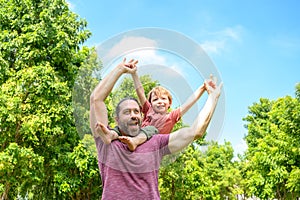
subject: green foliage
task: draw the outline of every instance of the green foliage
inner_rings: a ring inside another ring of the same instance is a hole
[[[80,45],[90,36],[90,32],[85,30],[86,22],[70,11],[67,4],[64,0],[39,1],[29,0],[0,0],[0,122],[0,150],[1,160],[0,193],[1,199],[15,199],[19,195],[34,199],[61,199],[66,196],[60,189],[55,177],[64,172],[70,172],[75,179],[82,171],[70,168],[64,156],[73,152],[79,141],[74,121],[71,95],[76,73],[90,52],[87,48],[80,49]],[[82,193],[86,188],[80,188],[78,181],[77,190],[68,193],[68,198],[76,199],[76,195]],[[81,176],[86,179],[81,181],[95,180],[88,176]],[[91,159],[88,155],[83,154],[87,159]],[[100,182],[96,180],[95,184]]]
[[[8,147],[4,151],[0,152],[0,193],[5,194],[1,197],[4,199],[8,198],[8,196],[16,196],[20,193],[24,195],[27,188],[33,189],[36,185],[42,181],[43,177],[43,168],[44,158],[34,153],[34,151],[30,148],[24,148],[19,146],[15,143],[10,143]],[[8,195],[8,191],[12,191],[13,194]]]
[[[35,67],[20,70],[16,74],[14,78],[10,78],[2,85],[0,95],[2,100],[0,109],[1,115],[1,124],[2,130],[5,136],[0,138],[3,149],[11,142],[16,142],[23,145],[40,147],[50,140],[50,141],[59,136],[64,138],[64,130],[69,128],[68,125],[63,122],[63,117],[66,121],[71,120],[69,116],[72,112],[71,108],[67,106],[66,102],[70,102],[71,97],[65,82],[60,82],[56,76],[54,70],[49,66],[33,66]]]
[[[249,108],[250,113],[244,120],[248,122],[247,126],[248,130],[248,134],[245,138],[248,145],[248,149],[246,153],[245,168],[245,184],[248,189],[248,194],[257,196],[264,199],[271,198],[285,199],[290,195],[299,194],[299,181],[295,179],[295,175],[299,173],[298,168],[300,161],[300,100],[287,96],[273,101],[269,101],[261,98],[260,103],[256,103]]]
[[[297,83],[296,86],[296,90],[295,95],[298,100],[300,100],[300,83]]]
[[[89,151],[96,159],[97,155],[97,152],[95,144],[94,138],[93,136],[89,134],[85,134],[82,140],[82,142],[86,148],[88,152]]]
[[[8,64],[9,69],[1,69],[5,73],[1,76],[0,83],[12,76],[19,70],[38,65],[47,65],[47,62],[56,71],[61,79],[69,82],[70,86],[74,80],[74,75],[80,65],[82,59],[82,55],[78,54],[79,46],[90,36],[90,32],[84,29],[86,22],[80,18],[78,21],[78,16],[70,11],[67,4],[64,0],[39,1],[27,0],[0,0],[1,23],[0,46],[2,57]]]
[[[2,146],[1,150],[5,150],[11,143],[16,143],[24,148],[33,148],[35,153],[43,157],[45,162],[44,169],[44,176],[51,177],[53,174],[54,163],[56,159],[55,156],[66,151],[70,151],[78,139],[74,126],[72,117],[71,96],[66,83],[59,80],[50,66],[35,66],[33,67],[19,70],[14,77],[7,80],[1,87],[0,98],[1,96],[0,117],[1,129],[3,133],[0,138]],[[23,171],[19,171],[18,177],[22,177]]]
[[[299,166],[293,166],[287,182],[287,188],[288,188],[292,191],[294,191],[298,193],[299,195],[300,193],[300,170]]]
[[[75,82],[72,95],[74,112],[75,121],[77,130],[81,138],[83,138],[85,134],[92,134],[91,131],[89,121],[89,114],[90,96],[93,90],[100,81],[100,77],[99,73],[102,68],[102,63],[99,62],[97,58],[97,53],[95,49],[89,49],[91,50],[86,49],[89,53],[86,59],[83,63],[78,72]]]
[[[202,151],[198,144],[195,143],[186,148],[176,160],[176,161],[168,165],[164,166],[160,169],[159,184],[162,199],[217,199],[234,198],[236,194],[240,193],[241,191],[236,184],[240,181],[240,176],[235,163],[232,161],[233,157],[233,150],[229,142],[227,142],[223,145],[219,145],[213,141],[206,151]]]
[[[61,168],[66,168],[66,171],[59,171],[55,174],[54,181],[60,195],[64,199],[72,198],[81,199],[97,199],[101,196],[102,190],[101,185],[100,174],[99,174],[97,161],[90,151],[86,149],[83,143],[79,143],[74,149],[73,152],[68,153],[64,155],[60,155],[59,158],[63,162],[60,162]]]

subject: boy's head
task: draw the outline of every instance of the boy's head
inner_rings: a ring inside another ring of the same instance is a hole
[[[157,86],[153,88],[148,94],[148,100],[152,105],[155,100],[155,98],[163,98],[161,97],[165,98],[166,97],[168,101],[168,105],[167,109],[169,109],[172,103],[172,97],[170,92],[165,88],[161,86]]]

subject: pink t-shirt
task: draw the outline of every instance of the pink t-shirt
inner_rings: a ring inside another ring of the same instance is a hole
[[[104,144],[100,138],[101,137],[95,138],[98,158],[98,164],[101,176],[103,189],[102,199],[149,199],[153,200],[160,199],[160,196],[158,188],[158,172],[163,155],[171,154],[168,147],[169,135],[159,134],[155,135],[149,140],[138,146],[134,152],[129,151],[126,144],[123,143],[118,140],[114,140],[111,144]]]
[[[160,134],[170,134],[174,126],[180,119],[181,118],[180,113],[180,108],[176,109],[165,115],[159,114],[161,113],[156,113],[153,109],[151,105],[147,100],[143,106],[142,111],[144,115],[143,121],[142,123],[142,127],[149,126],[149,125],[154,126],[158,129]]]

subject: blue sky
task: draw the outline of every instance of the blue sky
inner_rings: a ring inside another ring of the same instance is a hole
[[[92,33],[92,37],[84,44],[88,46],[97,46],[121,33],[141,28],[150,27],[172,30],[184,35],[197,43],[203,48],[218,70],[224,84],[225,106],[225,119],[219,140],[220,144],[225,140],[231,142],[237,154],[245,149],[243,138],[248,131],[243,127],[244,123],[242,119],[248,112],[248,107],[261,98],[276,99],[287,95],[294,96],[296,82],[300,82],[300,11],[300,1],[294,0],[281,1],[277,0],[228,1],[222,0],[203,1],[199,0],[173,1],[167,0],[157,1],[143,0],[111,1],[95,0],[69,0],[71,9],[81,17],[87,20],[89,29]]]

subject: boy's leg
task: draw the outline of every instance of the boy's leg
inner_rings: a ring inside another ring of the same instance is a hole
[[[139,134],[137,136],[133,137],[123,136],[119,136],[119,140],[124,143],[127,144],[130,151],[134,151],[138,145],[142,144],[148,140],[154,135],[158,133],[158,130],[153,126],[145,126],[147,127],[142,127]]]
[[[147,140],[151,139],[152,136],[159,133],[157,128],[154,126],[144,126],[146,127],[142,127],[140,133],[142,132],[146,135],[147,139]]]
[[[114,140],[118,139],[119,136],[117,132],[113,129],[111,131],[112,136],[112,140]]]
[[[147,142],[147,137],[144,133],[140,132],[137,136],[133,137],[125,136],[119,136],[118,139],[122,142],[126,144],[127,144],[128,148],[130,151],[134,151],[138,145],[139,145],[145,142],[146,140]]]
[[[97,126],[96,131],[101,131],[98,129],[102,129],[102,131],[106,134],[102,135],[108,140],[112,140],[110,141],[117,139],[118,139],[119,135],[118,129],[111,129],[108,127],[106,127],[100,123],[97,123],[96,126],[96,128]],[[98,132],[97,134],[99,134]]]

